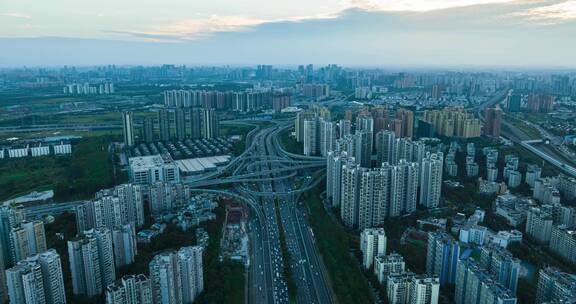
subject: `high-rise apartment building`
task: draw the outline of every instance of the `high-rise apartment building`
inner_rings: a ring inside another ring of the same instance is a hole
[[[39,303],[54,304],[66,303],[65,289],[62,272],[62,267],[60,257],[55,250],[51,249],[31,257],[29,257],[19,262],[13,267],[6,271],[8,291],[10,303],[29,304],[35,304]]]
[[[186,111],[182,108],[176,108],[175,111],[175,117],[176,135],[176,139],[181,141],[185,139],[187,134],[186,129],[187,131],[186,116]]]
[[[304,128],[304,122],[308,120],[312,120],[316,119],[317,114],[315,112],[311,111],[303,111],[297,113],[295,121],[295,128],[296,140],[301,143],[304,142],[305,133]]]
[[[189,119],[190,137],[193,139],[198,139],[202,138],[203,130],[203,110],[199,108],[193,108],[189,110]]]
[[[416,211],[416,206],[418,189],[419,167],[417,163],[411,163],[401,160],[398,165],[393,166],[385,163],[380,168],[370,169],[361,167],[352,159],[348,159],[347,163],[343,164],[340,176],[341,186],[340,204],[341,208],[341,217],[346,226],[362,229],[384,225],[385,218],[398,216]]]
[[[14,262],[17,262],[31,256],[47,250],[44,224],[41,220],[31,221],[32,222],[25,221],[21,222],[19,227],[13,228],[11,234],[11,240]]]
[[[362,231],[360,241],[360,248],[362,252],[363,256],[363,263],[364,269],[369,269],[373,265],[375,257],[387,254],[386,253],[386,244],[387,240],[386,235],[384,228],[367,228]]]
[[[375,148],[377,156],[378,164],[379,165],[385,162],[392,164],[396,164],[395,153],[395,147],[396,137],[394,132],[387,130],[380,130],[376,135],[376,146]]]
[[[439,206],[441,193],[442,184],[443,162],[443,152],[433,154],[427,153],[425,158],[421,161],[420,178],[420,197],[419,204],[427,208],[435,208]]]
[[[339,137],[337,138],[342,138],[348,135],[352,134],[351,129],[352,131],[351,122],[350,120],[343,119],[339,121],[338,126]]]
[[[150,263],[150,278],[152,289],[153,303],[174,304],[182,303],[187,304],[193,303],[194,299],[202,292],[203,288],[202,248],[198,246],[192,247],[183,247],[177,252],[167,252],[156,255]]]
[[[513,293],[495,280],[472,260],[470,259],[463,259],[458,261],[455,290],[455,304],[482,303],[516,304],[517,300]]]
[[[132,184],[122,184],[113,188],[102,190],[96,193],[94,200],[87,201],[76,207],[76,221],[78,233],[94,228],[105,227],[111,229],[131,223],[136,227],[141,227],[144,223],[144,206],[143,195],[141,186]]]
[[[335,122],[325,121],[322,119],[320,122],[320,140],[319,149],[320,155],[326,157],[329,152],[334,150],[336,145],[336,126]]]
[[[104,287],[115,282],[115,272],[113,246],[110,230],[106,228],[98,228],[85,231],[83,235],[76,240],[68,241],[68,252],[72,279],[73,291],[74,295],[84,295],[90,297],[101,294]]]
[[[315,119],[305,120],[304,123],[304,129],[303,150],[304,148],[303,154],[307,156],[317,155],[318,154],[320,138],[319,137],[320,132],[319,131],[318,120],[316,117]]]
[[[150,279],[151,283],[153,303],[174,304],[182,303],[182,288],[180,271],[176,254],[173,252],[165,252],[155,256],[149,265]]]
[[[437,100],[441,98],[442,92],[441,87],[438,85],[433,85],[431,91],[431,97],[433,100]]]
[[[425,111],[424,116],[425,121],[432,124],[436,133],[441,136],[467,138],[479,137],[481,134],[481,122],[471,113],[466,112],[463,108],[445,108],[442,110],[429,110]]]
[[[378,279],[380,284],[386,284],[387,279],[389,275],[398,274],[403,273],[406,269],[404,259],[400,254],[392,253],[388,255],[379,255],[374,258],[374,273]]]
[[[408,137],[409,138],[413,137],[414,121],[414,113],[408,109],[399,108],[396,112],[396,117],[393,123],[394,132],[398,138]]]
[[[133,122],[133,113],[131,112],[124,112],[123,114],[122,112],[123,128],[123,137],[125,146],[130,147],[132,147],[135,143],[134,131]]]
[[[534,207],[529,210],[527,214],[526,225],[526,233],[531,237],[535,239],[538,243],[543,244],[547,244],[550,242],[552,230],[553,222],[553,218],[551,214],[543,209]]]
[[[166,109],[160,109],[158,112],[158,121],[159,127],[160,141],[169,141],[171,137],[170,124],[170,112]]]
[[[131,224],[127,224],[122,226],[114,228],[112,231],[112,237],[114,253],[115,266],[119,268],[133,263],[137,254],[137,247],[136,234],[135,227]]]
[[[347,152],[338,152],[332,151],[327,154],[326,192],[329,199],[331,199],[333,207],[339,208],[341,203],[341,190],[342,182],[341,178],[342,170],[342,166],[347,163],[349,158]],[[352,162],[356,162],[353,159]]]
[[[388,277],[386,290],[387,292],[387,301],[391,304],[410,304],[414,303],[423,304],[438,304],[440,286],[438,278],[433,276],[418,276],[410,272],[405,272],[398,274],[393,274]]]
[[[203,121],[202,119],[203,126],[203,133],[202,131],[203,138],[211,139],[212,138],[216,138],[220,136],[220,125],[218,116],[215,109],[204,109],[203,114]]]
[[[151,117],[146,117],[143,122],[142,137],[145,143],[151,143],[155,141],[154,128],[154,119]]]
[[[568,301],[565,303],[570,303],[570,300],[576,299],[576,278],[571,274],[563,272],[555,268],[547,267],[539,270],[535,304],[550,303],[563,303],[563,301]]]
[[[485,121],[484,130],[484,135],[495,138],[499,138],[501,132],[502,110],[497,107],[495,108],[486,108],[484,114]]]
[[[341,198],[340,208],[341,218],[344,224],[349,227],[357,227],[358,223],[358,204],[360,193],[360,174],[363,169],[352,160],[348,160],[348,162],[342,165],[341,178]]]
[[[427,275],[432,275],[439,276],[441,286],[443,286],[455,283],[456,277],[457,264],[460,256],[460,248],[458,242],[449,234],[442,232],[429,232],[428,237],[426,267]]]
[[[356,150],[355,155],[356,160],[361,167],[366,168],[371,168],[371,161],[373,145],[373,132],[366,130],[357,130],[355,136],[356,141],[355,146]]]
[[[388,215],[388,210],[390,203],[391,191],[390,193],[391,185],[392,171],[390,167],[383,167],[382,168],[372,169],[373,170],[362,168],[360,175],[360,192],[358,200],[358,228],[362,229],[380,226],[384,224],[385,220]]]
[[[419,167],[418,163],[411,162],[401,159],[396,166],[383,166],[383,169],[391,170],[390,202],[388,216],[393,217],[411,213],[416,210],[416,206],[419,182]]]
[[[195,246],[191,247],[182,247],[177,253],[178,259],[178,263],[180,270],[182,293],[182,302],[186,304],[193,303],[196,298],[204,289],[203,269],[202,256],[203,250],[201,246]]]
[[[152,297],[152,290],[150,280],[143,274],[136,275],[128,275],[123,277],[119,280],[107,286],[105,296],[106,304],[153,304]]]
[[[417,276],[412,279],[410,286],[410,304],[437,304],[438,302],[440,291],[440,285],[438,277]]]
[[[576,264],[576,230],[568,228],[568,225],[560,225],[556,226],[553,226],[551,233],[551,237],[549,245],[550,250],[555,253],[561,257],[566,261],[570,263]]]
[[[511,253],[502,247],[495,244],[489,244],[482,247],[481,252],[480,266],[486,270],[492,277],[492,278],[515,294],[517,290],[519,274],[520,274],[520,260],[513,257]]]

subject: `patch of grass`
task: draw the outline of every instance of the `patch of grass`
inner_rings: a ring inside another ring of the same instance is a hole
[[[364,277],[358,263],[350,253],[350,244],[351,240],[344,227],[337,223],[333,222],[325,210],[322,203],[320,196],[322,184],[304,194],[304,201],[307,205],[310,216],[309,219],[315,235],[315,239],[330,276],[330,281],[337,298],[337,302],[342,304],[349,303],[354,303],[356,304],[373,302],[367,281]]]
[[[92,197],[98,190],[113,186],[112,166],[108,152],[109,137],[92,137],[83,139],[74,144],[72,148],[73,152],[71,156],[58,156],[32,157],[17,159],[5,159],[0,161],[0,200],[5,200],[35,191],[55,190],[55,198],[59,200],[82,199]]]
[[[295,138],[291,136],[292,128],[290,128],[283,130],[280,134],[280,143],[284,149],[288,152],[295,154],[303,154],[303,143],[298,143]]]

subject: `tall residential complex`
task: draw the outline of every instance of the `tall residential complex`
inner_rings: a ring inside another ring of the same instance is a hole
[[[158,120],[160,136],[159,137],[161,141],[169,141],[171,137],[170,126],[170,118],[169,111],[166,109],[160,109],[158,112]]]
[[[551,237],[549,245],[551,251],[555,253],[561,257],[566,261],[570,263],[576,263],[576,230],[570,228],[566,225],[560,225],[552,227]],[[564,207],[560,210],[566,210]]]
[[[25,215],[24,210],[22,206],[10,206],[0,206],[0,302],[7,300],[8,296],[6,288],[6,284],[5,269],[9,268],[15,264],[14,258],[15,254],[13,252],[11,242],[11,233],[12,229],[19,227],[20,223],[24,221]]]
[[[15,266],[6,271],[8,292],[10,303],[27,304],[35,304],[39,303],[54,304],[66,303],[65,289],[62,272],[62,267],[60,257],[55,250],[51,249],[18,262]]]
[[[140,274],[136,275],[128,275],[123,277],[119,280],[107,286],[105,296],[106,304],[153,304],[152,297],[152,290],[150,281],[144,274]]]
[[[338,152],[332,151],[327,153],[327,157],[326,190],[327,196],[331,201],[333,207],[339,208],[341,201],[341,187],[342,183],[341,181],[342,167],[348,160],[348,154],[345,152]],[[352,162],[356,162],[353,159]]]
[[[68,241],[68,253],[72,280],[73,292],[76,295],[84,295],[89,297],[101,294],[104,288],[115,281],[115,272],[113,246],[110,230],[106,228],[99,228],[86,231],[76,240]]]
[[[374,273],[378,279],[380,284],[386,284],[389,275],[398,274],[402,273],[406,270],[406,266],[402,255],[396,253],[392,253],[388,255],[379,255],[374,258]]]
[[[466,112],[463,108],[445,108],[442,110],[429,110],[425,111],[424,116],[425,121],[432,124],[436,134],[443,136],[449,137],[472,138],[481,136],[481,122],[471,113]]]
[[[114,228],[112,231],[112,237],[114,253],[115,265],[118,268],[128,265],[133,263],[137,254],[137,248],[136,233],[134,225],[131,223],[118,227]]]
[[[460,248],[458,242],[449,234],[442,232],[430,232],[428,235],[426,270],[429,275],[434,275],[439,276],[441,286],[443,286],[455,283],[456,277],[457,264],[460,257]]]
[[[202,134],[203,138],[208,138],[208,139],[220,137],[219,119],[215,109],[204,109],[203,114],[202,125],[203,123]]]
[[[336,124],[332,122],[323,119],[323,118],[317,116],[314,118],[304,120],[304,135],[303,146],[304,150],[303,153],[308,156],[317,155],[327,156],[327,153],[334,150],[336,143]]]
[[[420,195],[419,204],[427,208],[434,208],[438,207],[440,200],[442,184],[443,162],[443,153],[440,152],[436,154],[427,153],[425,158],[421,161],[420,178]]]
[[[486,270],[492,277],[492,278],[515,294],[517,290],[520,271],[520,260],[512,256],[512,254],[500,246],[495,244],[489,244],[482,247],[481,252],[480,266]]]
[[[423,304],[437,304],[439,299],[440,287],[438,278],[433,276],[419,276],[409,272],[406,272],[398,274],[393,274],[388,277],[386,290],[388,303],[393,304],[410,304],[414,303]]]
[[[366,168],[371,168],[371,161],[373,146],[373,133],[368,130],[357,130],[355,136],[356,143],[355,144],[355,156],[356,160],[361,167]]]
[[[393,122],[393,129],[397,137],[401,138],[406,137],[410,138],[413,137],[414,121],[414,113],[411,111],[403,108],[399,108],[396,112],[396,117]]]
[[[532,207],[529,210],[527,214],[526,225],[526,233],[531,237],[535,239],[538,243],[543,244],[547,244],[550,242],[552,230],[553,223],[553,219],[551,214],[544,209]]]
[[[361,229],[375,227],[383,225],[385,218],[398,216],[414,212],[416,207],[418,189],[419,167],[417,163],[409,163],[402,159],[397,165],[383,164],[381,168],[370,169],[361,167],[352,159],[347,159],[347,163],[342,163],[340,177],[341,192],[340,197],[341,217],[345,225]],[[336,169],[336,173],[330,173],[331,178],[337,174],[338,166],[331,166],[332,171]],[[338,182],[335,177],[329,182]],[[334,183],[330,187],[336,188]]]
[[[167,252],[156,255],[150,263],[150,278],[152,289],[153,303],[174,304],[182,303],[187,304],[193,303],[196,297],[202,292],[203,288],[202,247],[198,246],[192,247],[184,247],[176,252]]]
[[[319,117],[325,121],[330,121],[331,119],[330,111],[325,107],[317,106],[313,106],[310,110],[298,112],[295,119],[295,135],[297,142],[303,143],[304,139],[304,122],[307,120],[314,120]]]
[[[455,290],[455,304],[482,303],[516,304],[517,300],[513,293],[505,287],[494,280],[492,278],[488,273],[483,270],[471,259],[463,259],[458,262]]]
[[[175,117],[176,135],[176,139],[181,141],[185,139],[187,137],[186,126],[186,112],[184,109],[180,108],[176,108],[174,114],[175,112]]]
[[[363,254],[363,263],[364,269],[369,269],[373,265],[375,257],[387,254],[386,253],[386,244],[387,240],[386,235],[384,228],[367,228],[362,231],[360,241],[360,248]]]
[[[576,279],[573,274],[566,273],[551,267],[541,268],[538,275],[538,280],[536,298],[535,304],[550,303],[563,303],[564,300],[568,303],[576,298]]]
[[[96,193],[95,199],[87,201],[76,207],[76,221],[78,233],[94,228],[105,227],[111,229],[125,225],[130,223],[136,227],[141,227],[144,223],[144,203],[142,189],[141,185],[129,184],[122,184],[113,188],[102,190]]]
[[[390,164],[396,164],[395,153],[395,147],[396,137],[394,131],[384,130],[380,130],[376,135],[375,145],[375,149],[377,154],[377,159],[379,164],[386,162]]]
[[[122,114],[123,126],[123,137],[125,146],[130,147],[132,147],[135,143],[134,131],[133,120],[133,113],[131,112],[123,112]]]
[[[33,255],[46,251],[47,248],[44,225],[42,221],[37,220],[32,222],[25,221],[21,222],[19,227],[13,228],[11,232],[11,243],[13,254],[13,261],[17,262]]]
[[[147,143],[151,143],[155,141],[154,128],[154,119],[151,117],[146,117],[143,122],[142,135],[143,140]]]
[[[495,138],[499,138],[501,132],[502,110],[497,107],[495,108],[486,108],[484,114],[485,123],[484,128],[484,135]]]

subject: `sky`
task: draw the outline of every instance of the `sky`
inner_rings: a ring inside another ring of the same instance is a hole
[[[49,0],[1,0],[0,5],[0,66],[131,64],[271,64],[336,63],[352,65],[452,65],[539,66],[576,67],[576,0],[273,0]]]

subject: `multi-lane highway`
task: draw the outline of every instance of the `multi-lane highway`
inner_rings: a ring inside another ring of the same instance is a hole
[[[303,178],[294,173],[306,170],[322,170],[325,162],[320,158],[293,158],[279,147],[277,140],[278,133],[285,127],[281,125],[264,129],[255,134],[247,152],[240,158],[232,175],[226,179],[234,184],[237,191],[259,203],[265,220],[252,219],[250,223],[252,240],[251,269],[249,273],[249,301],[253,303],[285,303],[289,300],[286,279],[284,275],[284,265],[290,268],[295,285],[296,303],[333,303],[332,294],[326,278],[326,273],[317,249],[303,209],[298,203],[299,196],[307,189],[311,188],[318,181],[311,178]],[[289,261],[282,254],[279,229],[282,229],[289,255]],[[302,187],[295,187],[298,183]]]

